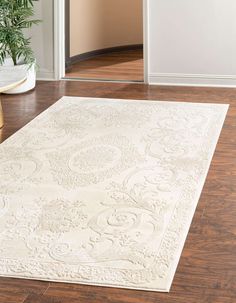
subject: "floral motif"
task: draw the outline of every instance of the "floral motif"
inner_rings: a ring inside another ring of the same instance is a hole
[[[110,134],[105,136],[97,137],[88,141],[81,142],[81,145],[78,145],[47,154],[48,159],[50,164],[54,179],[58,184],[67,188],[75,188],[83,186],[87,186],[105,181],[113,176],[118,175],[136,164],[141,162],[142,158],[137,149],[125,136]]]
[[[86,225],[85,224],[87,216],[83,213],[81,209],[84,205],[80,202],[76,202],[70,203],[70,201],[60,200],[62,199],[56,199],[58,200],[53,200],[48,203],[43,205],[41,214],[39,218],[40,226],[41,229],[55,233],[67,232],[74,228],[82,227]]]

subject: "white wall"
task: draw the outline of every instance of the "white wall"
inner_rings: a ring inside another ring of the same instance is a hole
[[[37,76],[38,79],[54,79],[54,45],[53,41],[54,37],[53,32],[53,0],[41,0],[34,3],[35,11],[35,18],[43,20],[41,24],[37,26],[33,26],[29,33],[32,38],[32,44],[31,44],[35,54],[39,68]]]
[[[236,85],[236,0],[149,0],[149,80],[151,83],[166,84],[175,84],[214,85]]]

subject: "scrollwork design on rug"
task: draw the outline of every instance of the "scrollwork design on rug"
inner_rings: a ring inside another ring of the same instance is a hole
[[[8,198],[3,197],[0,197],[0,218],[6,214],[9,208],[9,203],[7,199]]]
[[[126,128],[143,127],[149,120],[152,109],[148,110],[146,105],[137,107],[135,104],[123,104],[123,107],[119,106],[115,103],[103,104],[97,104],[93,102],[88,101],[81,106],[81,103],[71,101],[71,103],[68,107],[63,106],[53,113],[51,118],[57,123],[58,127],[60,127],[68,133],[75,134],[79,132],[86,135],[92,131],[115,128],[126,127]],[[138,115],[139,119],[136,119]]]
[[[27,182],[34,182],[34,179],[40,171],[43,165],[43,163],[37,157],[33,156],[30,152],[23,150],[21,148],[17,148],[14,146],[8,145],[1,148],[0,153],[0,163],[1,167],[0,174],[1,183],[0,188],[0,193],[6,195],[12,193],[21,191],[25,187]]]

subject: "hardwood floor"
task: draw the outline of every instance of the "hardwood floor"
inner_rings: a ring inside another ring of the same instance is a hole
[[[89,59],[72,65],[67,71],[65,77],[68,78],[98,79],[101,80],[103,79],[112,80],[140,81],[140,82],[144,81],[143,50],[131,50],[129,51],[123,51],[106,54]]]
[[[197,102],[228,103],[231,104],[202,194],[188,236],[180,261],[170,294],[130,290],[107,288],[77,285],[4,278],[0,278],[0,303],[148,303],[231,303],[236,302],[236,192],[236,89],[175,87],[162,87],[139,84],[95,83],[66,81],[59,82],[39,82],[35,91],[20,96],[9,96],[3,95],[3,106],[5,113],[5,126],[1,133],[3,141],[64,95],[73,96],[82,96],[116,98],[140,99]]]

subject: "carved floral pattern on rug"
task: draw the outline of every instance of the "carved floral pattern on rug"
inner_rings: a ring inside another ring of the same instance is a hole
[[[4,276],[130,288],[163,291],[169,290],[188,231],[206,176],[228,107],[227,105],[101,99],[65,97],[0,145],[0,275]]]

